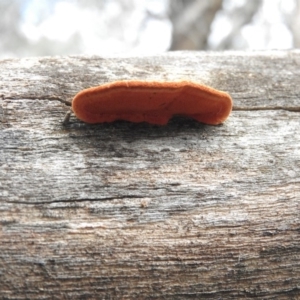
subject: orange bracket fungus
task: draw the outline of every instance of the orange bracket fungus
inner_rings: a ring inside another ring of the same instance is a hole
[[[111,122],[117,120],[124,120],[134,122],[147,122],[152,124],[165,125],[173,115],[187,116],[203,123],[215,125],[219,124],[225,121],[229,115],[232,109],[232,100],[228,93],[219,91],[207,86],[188,81],[171,82],[139,81],[118,81],[86,89],[79,92],[74,98],[72,102],[72,109],[76,116],[81,120],[87,123],[96,123]]]

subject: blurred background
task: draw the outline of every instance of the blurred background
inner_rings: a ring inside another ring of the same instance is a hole
[[[123,54],[127,55],[152,54],[173,50],[277,49],[300,48],[300,0],[0,0],[0,58],[34,56],[86,54],[109,55]]]

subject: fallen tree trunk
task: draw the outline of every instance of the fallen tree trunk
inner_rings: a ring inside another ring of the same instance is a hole
[[[140,58],[63,57],[34,58],[0,61],[0,291],[3,299],[45,299],[52,298],[91,299],[95,298],[112,299],[185,299],[189,298],[230,299],[234,298],[295,299],[300,295],[300,223],[299,210],[300,188],[300,84],[300,51],[293,51],[207,53],[203,52],[178,52]],[[68,107],[63,102],[73,97],[81,89],[111,81],[128,79],[153,80],[193,80],[230,93],[234,101],[234,109],[228,120],[221,126],[210,126],[182,118],[174,118],[165,126],[156,126],[144,123],[136,124],[122,121],[108,124],[88,125],[72,117],[67,127],[61,124]]]

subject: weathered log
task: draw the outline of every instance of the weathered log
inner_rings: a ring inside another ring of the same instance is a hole
[[[162,299],[185,299],[192,298],[223,299],[258,297],[262,299],[297,299],[300,294],[300,101],[300,50],[286,51],[207,53],[205,52],[177,52],[148,57],[121,58],[85,57],[55,57],[0,60],[0,294],[2,299]],[[121,121],[108,124],[88,125],[72,117],[67,127],[61,124],[68,107],[63,103],[82,89],[111,81],[123,79],[156,80],[193,80],[230,93],[234,101],[234,110],[228,120],[221,126],[209,126],[184,118],[174,118],[165,126],[156,126],[144,123],[136,124]]]

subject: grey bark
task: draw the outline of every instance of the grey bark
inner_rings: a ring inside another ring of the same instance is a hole
[[[230,31],[223,40],[221,40],[215,50],[235,49],[242,47],[236,44],[236,40],[242,41],[244,40],[242,36],[241,32],[245,25],[250,24],[253,19],[255,15],[259,10],[262,5],[263,1],[259,0],[251,0],[253,1],[248,1],[243,5],[235,8],[231,11],[228,12],[228,18],[231,24],[231,29]]]
[[[182,50],[186,49],[191,50],[202,50],[207,48],[207,40],[211,29],[211,25],[215,16],[222,6],[222,0],[213,0],[209,1],[193,0],[185,1],[187,0],[178,0],[174,1],[170,1],[170,18],[173,24],[173,32],[171,50]]]
[[[293,14],[292,15],[290,23],[288,19],[287,23],[291,25],[289,26],[292,32],[294,45],[295,48],[300,48],[300,0],[295,0],[295,9]]]
[[[0,60],[0,294],[3,299],[191,299],[231,299],[235,298],[286,299],[298,299],[300,292],[300,223],[299,210],[300,188],[300,84],[300,50],[271,52],[186,52],[170,53],[149,57],[122,58],[86,57],[54,57]],[[119,122],[108,124],[90,125],[82,123],[73,116],[69,125],[64,127],[62,121],[68,108],[63,102],[84,88],[122,79],[159,80],[190,79],[229,92],[234,100],[234,110],[228,120],[221,126],[208,126],[183,118],[175,118],[165,126]]]

